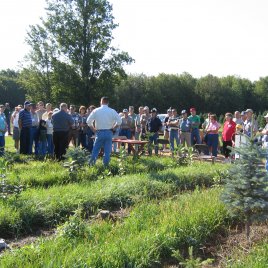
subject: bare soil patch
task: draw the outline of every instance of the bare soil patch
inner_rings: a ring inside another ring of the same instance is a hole
[[[228,231],[226,235],[220,234],[214,238],[214,242],[207,243],[203,249],[204,253],[204,258],[212,258],[215,260],[213,264],[206,267],[216,267],[220,268],[225,267],[231,261],[238,258],[239,256],[243,256],[249,254],[252,248],[261,242],[268,240],[268,224],[254,224],[251,229],[250,241],[247,240],[244,228],[241,226],[237,226]]]

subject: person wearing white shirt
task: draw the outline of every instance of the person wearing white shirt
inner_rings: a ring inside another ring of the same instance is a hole
[[[16,108],[15,106],[15,111],[12,113],[11,120],[13,127],[13,134],[14,146],[17,152],[18,154],[19,152],[19,147],[20,135],[19,122],[18,124],[19,118],[19,113],[22,108],[22,106],[17,106]]]
[[[113,109],[108,107],[109,102],[107,97],[102,97],[100,103],[101,107],[94,109],[91,113],[87,119],[87,123],[91,129],[95,134],[95,140],[91,157],[89,163],[94,165],[101,149],[103,146],[104,150],[103,165],[108,166],[110,161],[110,156],[112,149],[112,140],[113,132],[122,122],[122,120],[117,112]]]
[[[50,110],[47,114],[46,125],[47,131],[46,135],[47,141],[47,154],[51,155],[52,157],[54,153],[53,136],[53,129],[52,118],[53,112],[51,111]]]

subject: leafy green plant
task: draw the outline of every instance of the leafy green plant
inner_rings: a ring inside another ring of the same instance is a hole
[[[14,196],[17,199],[20,194],[25,187],[22,185],[10,184],[10,183],[7,177],[8,173],[8,170],[10,166],[10,162],[8,162],[5,158],[1,158],[0,161],[0,199],[5,200],[7,200],[10,196]]]
[[[89,159],[89,153],[84,149],[79,148],[81,147],[77,147],[73,148],[69,148],[66,153],[65,155],[66,159],[71,160],[72,163],[79,167],[81,167],[86,164],[88,163]]]
[[[25,186],[23,185],[13,185],[8,182],[8,180],[4,179],[3,178],[0,182],[0,199],[7,200],[10,196],[14,196],[16,200],[18,198],[20,194],[25,188]]]
[[[127,158],[127,154],[125,149],[121,147],[120,150],[118,161],[119,171],[119,176],[122,176],[126,174],[127,172],[126,168]]]
[[[87,225],[83,219],[82,214],[82,210],[83,209],[79,208],[75,211],[74,215],[72,215],[68,218],[70,219],[62,225],[58,227],[57,231],[59,235],[59,236],[63,236],[65,238],[70,239],[74,239],[81,238],[85,237],[87,226]]]
[[[228,176],[229,179],[231,179],[229,171],[227,170],[216,169],[213,177],[213,183],[214,181],[213,186],[216,187],[221,187],[224,183],[225,179],[226,181]]]
[[[195,258],[193,252],[193,248],[192,246],[188,248],[188,250],[189,258],[185,259],[180,255],[179,251],[175,251],[172,256],[178,259],[179,262],[180,260],[179,264],[186,268],[197,268],[204,267],[204,265],[208,265],[212,263],[213,263],[213,259],[200,260],[202,259],[199,257]]]
[[[185,166],[192,165],[193,163],[194,150],[193,147],[185,147],[182,145],[178,145],[178,146],[174,151],[174,152],[173,156],[177,165],[181,166]]]
[[[77,173],[79,170],[79,169],[83,168],[86,163],[88,162],[89,158],[88,152],[84,149],[79,148],[81,147],[77,147],[73,149],[68,149],[65,155],[66,159],[68,159],[69,160],[64,162],[64,167],[68,168],[69,172],[69,177],[70,175],[71,180],[75,180],[77,177]]]

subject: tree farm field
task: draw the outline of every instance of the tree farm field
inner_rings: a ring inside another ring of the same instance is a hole
[[[230,164],[225,164],[194,161],[185,162],[179,161],[177,157],[157,156],[148,156],[134,157],[123,154],[113,155],[109,168],[104,170],[100,159],[94,167],[87,166],[87,156],[80,150],[72,148],[67,154],[68,158],[63,164],[49,159],[42,160],[18,155],[12,151],[12,138],[6,137],[7,155],[0,159],[1,188],[0,211],[0,238],[4,238],[9,248],[0,252],[0,267],[205,267],[252,267],[256,264],[266,263],[268,253],[266,241],[262,235],[254,240],[248,248],[249,255],[242,252],[237,245],[232,245],[223,252],[220,250],[230,238],[230,234],[240,237],[240,242],[245,240],[239,219],[230,215],[221,199],[222,190],[225,177],[229,175],[228,171]],[[256,226],[261,234],[265,234],[266,224]],[[225,255],[224,260],[219,257]]]

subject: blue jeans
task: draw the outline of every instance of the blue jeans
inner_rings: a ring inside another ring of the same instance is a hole
[[[218,145],[218,141],[219,135],[217,134],[207,134],[207,145],[212,148],[212,156],[218,157],[217,156]]]
[[[148,151],[149,155],[153,154],[152,153],[152,147],[151,149],[152,143],[154,143],[155,155],[158,155],[158,144],[157,140],[159,136],[157,132],[155,133],[150,133],[151,136],[149,136]]]
[[[119,136],[125,136],[128,138],[126,139],[131,139],[131,130],[129,129],[121,129],[119,133]],[[128,144],[128,152],[130,155],[131,150]],[[123,144],[122,145],[125,149],[125,144]]]
[[[103,147],[104,149],[103,165],[108,166],[110,161],[110,156],[112,149],[112,140],[113,132],[110,130],[99,130],[96,132],[96,136],[93,148],[92,154],[90,159],[90,163],[95,164],[101,148]]]
[[[5,141],[4,133],[3,136],[0,136],[0,155],[1,157],[4,153]]]
[[[200,144],[201,142],[199,129],[197,128],[193,128],[191,134],[191,143],[192,145],[196,144]]]
[[[176,140],[177,147],[180,143],[178,133],[179,133],[178,130],[174,129],[170,129],[169,135],[170,143],[170,147],[171,151],[174,151],[174,140]]]
[[[30,142],[31,128],[29,127],[23,127],[20,132],[20,153],[23,154],[31,154],[30,149]]]
[[[78,146],[80,146],[80,143],[83,149],[87,148],[87,134],[81,131],[79,132],[78,141]]]
[[[38,150],[38,154],[42,156],[45,156],[47,151],[47,142],[46,140],[44,141],[39,141],[38,146],[39,147]]]
[[[46,135],[47,141],[47,152],[49,155],[53,155],[54,151],[53,138],[53,134],[48,134]]]
[[[128,140],[129,139],[131,138],[131,130],[129,129],[121,129],[119,133],[119,136],[126,136]]]
[[[32,148],[34,143],[34,152],[36,156],[38,153],[38,147],[39,149],[38,142],[39,144],[38,135],[38,128],[36,127],[31,127],[30,130],[30,138],[29,153],[32,154]]]

